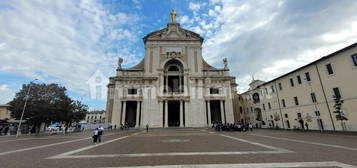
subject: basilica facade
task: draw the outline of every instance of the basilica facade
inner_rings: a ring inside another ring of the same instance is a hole
[[[175,22],[175,20],[171,20],[164,29],[152,32],[146,35],[143,39],[145,46],[145,57],[136,66],[129,68],[122,68],[123,59],[119,59],[116,76],[110,78],[110,82],[108,86],[107,115],[106,120],[114,126],[118,127],[122,124],[127,124],[132,127],[161,127],[205,127],[209,126],[214,122],[230,123],[234,122],[233,109],[233,99],[236,92],[236,87],[235,78],[229,75],[227,59],[223,59],[222,68],[216,68],[211,66],[203,59],[202,52],[202,44],[204,39],[198,34],[180,27],[180,24]]]

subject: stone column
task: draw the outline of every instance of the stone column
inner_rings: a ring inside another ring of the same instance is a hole
[[[163,127],[168,127],[168,101],[164,101],[165,105],[165,126]]]
[[[159,89],[161,90],[159,90],[160,96],[163,92],[164,94],[164,88],[165,90],[164,86],[165,88],[164,84],[164,80],[165,80],[164,76],[160,74],[160,79],[159,77],[160,81]]]
[[[164,106],[164,101],[163,100],[159,100],[159,106],[161,107],[159,107],[161,115],[161,124],[163,124],[162,127],[165,127],[164,122],[165,119],[164,118],[165,113],[164,115],[164,109],[163,104]]]
[[[165,88],[167,94],[169,92],[168,87],[168,76],[165,76],[166,83]]]
[[[223,100],[220,100],[220,104],[221,118],[221,122],[224,123],[225,123],[224,113]]]
[[[125,123],[126,109],[126,101],[123,101],[123,109],[122,122],[123,126]]]
[[[208,117],[207,115],[208,119],[208,126],[211,126],[211,113],[210,104],[210,100],[207,101]]]
[[[182,84],[183,80],[183,76],[181,74],[179,77],[179,93],[183,93],[183,85]]]
[[[184,77],[184,82],[183,87],[185,95],[188,95],[189,94],[188,90],[189,91],[188,89],[189,85],[187,80],[187,76],[185,74]],[[186,86],[188,87],[185,87]]]
[[[182,100],[180,100],[180,127],[183,127],[183,105],[184,101]]]
[[[140,108],[140,101],[137,101],[136,115],[136,123],[135,127],[138,128],[139,128],[139,122]]]

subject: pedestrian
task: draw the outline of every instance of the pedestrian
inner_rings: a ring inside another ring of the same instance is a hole
[[[101,143],[101,138],[103,134],[104,130],[104,129],[101,125],[98,130],[98,143]]]
[[[251,132],[253,131],[253,128],[251,123],[249,123],[249,126],[248,126]]]
[[[8,136],[9,127],[7,127],[9,126],[5,127],[4,132],[5,137],[7,134]]]
[[[127,130],[129,129],[129,124],[126,122],[124,126],[124,129]]]
[[[93,143],[96,144],[97,143],[98,133],[98,128],[96,128],[93,133],[92,139],[93,137]]]
[[[115,123],[114,128],[116,131],[117,126]]]
[[[309,126],[307,122],[305,122],[305,126],[307,131],[309,130]]]
[[[148,134],[149,127],[148,123],[146,126],[146,131]]]

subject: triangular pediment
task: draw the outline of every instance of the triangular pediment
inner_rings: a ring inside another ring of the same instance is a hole
[[[177,32],[170,32],[166,34],[165,37],[168,38],[180,38],[182,35]]]
[[[144,42],[149,41],[169,40],[176,40],[195,41],[201,41],[201,43],[203,42],[203,38],[198,34],[188,30],[181,28],[179,24],[177,23],[169,23],[166,28],[150,33],[146,36],[143,38]]]

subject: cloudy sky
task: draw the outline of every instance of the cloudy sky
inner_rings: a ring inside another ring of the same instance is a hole
[[[89,105],[90,109],[105,109],[105,95],[93,96],[90,90],[90,82],[93,76],[102,75],[106,78],[115,74],[116,63],[118,57],[124,57],[124,67],[129,67],[139,62],[143,57],[143,43],[142,38],[148,33],[165,27],[169,20],[169,13],[172,8],[177,11],[178,21],[182,27],[196,32],[205,38],[203,57],[211,64],[218,67],[222,67],[222,58],[228,58],[231,75],[236,76],[240,92],[247,90],[252,75],[256,79],[269,80],[353,43],[357,42],[357,0],[351,0],[212,0],[208,1],[182,0],[100,0],[0,0],[0,104],[7,103],[24,83],[28,83],[38,77],[40,83],[58,83],[67,88],[70,96],[74,99],[80,100]]]

